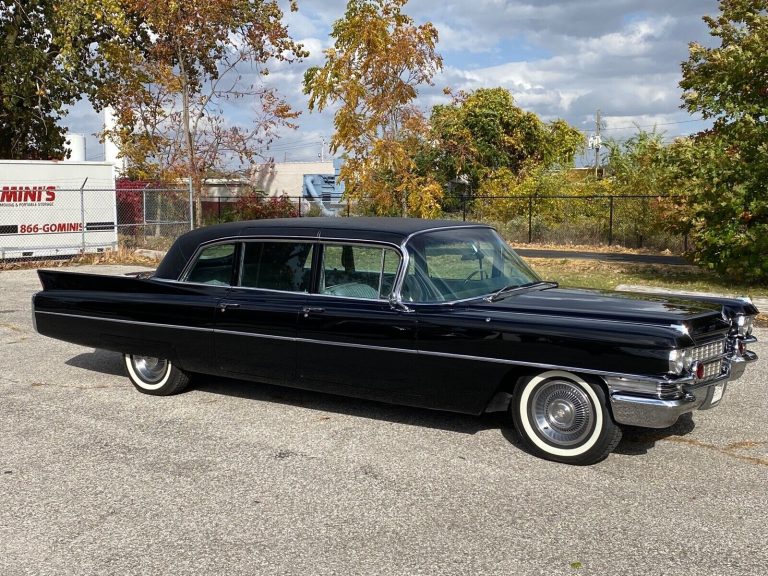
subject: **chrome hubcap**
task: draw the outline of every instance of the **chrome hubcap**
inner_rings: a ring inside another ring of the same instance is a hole
[[[132,356],[132,360],[135,371],[140,378],[148,383],[153,384],[159,382],[163,378],[166,373],[168,365],[168,360],[153,357],[141,356]]]
[[[530,414],[532,423],[536,426],[538,433],[547,440],[555,444],[567,446],[578,444],[588,437],[592,430],[595,419],[593,406],[586,392],[569,381],[565,380],[554,379],[545,382],[534,392],[530,404]]]

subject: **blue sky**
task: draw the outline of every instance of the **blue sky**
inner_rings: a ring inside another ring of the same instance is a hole
[[[712,42],[701,16],[717,13],[717,0],[526,0],[411,0],[403,10],[418,22],[432,21],[440,35],[438,50],[444,58],[444,68],[431,86],[420,89],[419,102],[424,110],[446,99],[442,88],[463,89],[502,86],[509,89],[519,106],[539,114],[544,120],[565,119],[588,136],[594,129],[596,110],[600,108],[604,123],[604,136],[623,140],[636,131],[635,124],[651,130],[655,125],[668,138],[696,132],[706,125],[680,109],[680,63],[687,58],[689,41]],[[327,141],[333,133],[332,112],[309,114],[301,85],[305,68],[323,63],[322,51],[332,45],[329,33],[333,22],[342,16],[347,0],[299,0],[299,12],[286,14],[291,35],[311,52],[302,64],[274,65],[267,80],[279,89],[296,110],[302,111],[296,131],[285,131],[268,152],[278,160],[303,161],[317,159],[323,138]],[[103,148],[92,134],[101,129],[101,117],[81,102],[64,121],[72,132],[88,134],[88,159],[103,159]],[[245,108],[230,110],[228,119],[234,123],[245,116]]]

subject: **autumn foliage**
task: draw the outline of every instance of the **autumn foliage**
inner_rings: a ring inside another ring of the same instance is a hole
[[[331,141],[331,151],[345,153],[345,163],[340,175],[345,184],[347,196],[365,211],[388,215],[435,216],[439,211],[442,188],[429,172],[419,170],[418,159],[428,142],[428,125],[422,113],[414,103],[419,85],[430,84],[435,73],[442,68],[442,60],[435,50],[438,34],[431,22],[417,25],[401,10],[408,0],[349,0],[345,16],[335,22],[331,34],[336,44],[325,52],[325,65],[308,69],[304,82],[305,91],[309,96],[309,109],[321,111],[331,105],[339,105],[334,117],[335,133]]]

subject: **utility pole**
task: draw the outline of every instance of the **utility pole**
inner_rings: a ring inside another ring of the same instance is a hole
[[[326,141],[324,137],[322,137],[321,140],[321,150],[319,155],[321,163],[322,162],[324,162],[324,153]]]
[[[601,111],[598,109],[596,112],[596,133],[594,143],[595,141],[595,178],[597,179],[598,175],[599,157],[601,142],[600,132],[601,126]]]

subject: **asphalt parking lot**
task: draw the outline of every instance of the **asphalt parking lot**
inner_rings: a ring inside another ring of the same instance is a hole
[[[288,389],[202,377],[187,394],[162,399],[137,393],[123,374],[121,356],[37,336],[31,324],[30,297],[39,287],[34,271],[2,271],[0,275],[0,569],[3,576],[60,574],[393,575],[510,574],[575,575],[763,575],[768,565],[768,375],[768,329],[757,329],[759,362],[729,388],[721,407],[683,419],[673,428],[661,431],[628,430],[614,455],[593,467],[571,467],[539,460],[523,451],[509,422],[501,415],[474,417],[398,407]],[[99,269],[117,274],[138,269],[112,266]]]

